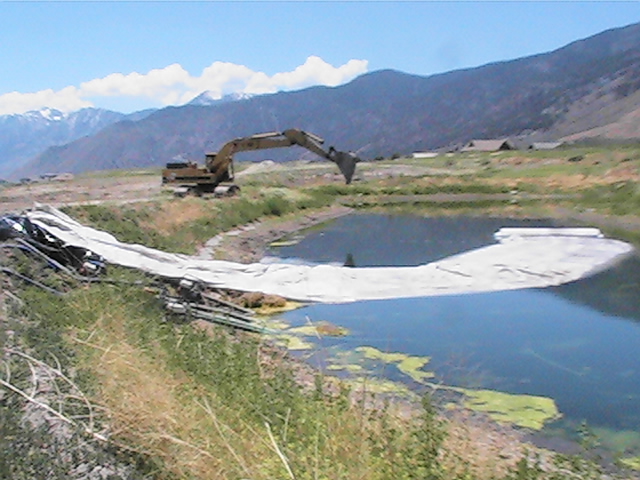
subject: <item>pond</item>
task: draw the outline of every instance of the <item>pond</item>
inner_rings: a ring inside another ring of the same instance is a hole
[[[352,358],[347,354],[363,346],[374,347],[374,352],[399,352],[426,360],[422,376],[412,375],[404,369],[377,365],[377,373],[392,380],[404,382],[419,393],[434,385],[490,390],[552,398],[560,414],[546,419],[542,433],[573,435],[585,423],[611,449],[637,454],[640,447],[640,286],[640,260],[634,256],[595,276],[559,287],[476,294],[360,302],[344,304],[315,304],[284,314],[282,319],[294,327],[322,321],[348,329],[349,334],[343,337],[308,338],[314,345],[308,361],[336,367],[336,358]],[[461,216],[428,218],[406,215],[358,214],[343,217],[301,234],[297,243],[270,249],[269,254],[292,262],[333,263],[359,267],[420,265],[471,249],[495,243],[493,235],[500,227],[575,226],[552,220],[530,220]]]

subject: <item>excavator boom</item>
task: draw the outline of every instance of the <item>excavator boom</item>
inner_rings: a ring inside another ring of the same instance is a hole
[[[347,183],[351,182],[355,169],[355,165],[359,160],[353,153],[337,151],[331,146],[327,151],[323,147],[324,139],[314,134],[296,129],[290,129],[280,132],[272,132],[237,138],[227,143],[216,153],[206,154],[205,167],[201,168],[192,162],[168,164],[163,171],[163,183],[170,184],[178,184],[182,187],[197,193],[214,192],[217,186],[224,182],[233,181],[233,157],[235,153],[248,151],[277,148],[288,147],[297,145],[311,151],[319,156],[337,164]],[[234,193],[237,187],[230,192]]]

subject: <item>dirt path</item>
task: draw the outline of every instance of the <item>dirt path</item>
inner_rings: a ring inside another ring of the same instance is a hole
[[[148,175],[135,175],[126,177],[82,178],[66,181],[45,181],[7,187],[0,191],[0,215],[10,213],[17,214],[32,207],[36,203],[48,204],[58,208],[63,206],[87,204],[98,204],[108,202],[119,204],[137,202],[152,199],[161,195],[162,190],[159,178]]]

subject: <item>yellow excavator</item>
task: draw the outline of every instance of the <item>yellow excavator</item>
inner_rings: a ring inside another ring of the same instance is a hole
[[[205,166],[201,167],[194,162],[168,163],[162,173],[162,183],[176,185],[175,194],[181,196],[191,193],[198,195],[206,193],[214,193],[218,195],[233,195],[240,189],[234,184],[220,185],[224,182],[232,182],[234,177],[233,160],[234,153],[239,152],[295,146],[301,146],[336,164],[343,175],[348,185],[351,181],[355,170],[355,164],[361,160],[352,153],[339,151],[332,147],[326,150],[322,146],[324,140],[317,135],[297,129],[290,129],[280,132],[273,132],[254,135],[235,139],[227,143],[216,153],[206,153]]]

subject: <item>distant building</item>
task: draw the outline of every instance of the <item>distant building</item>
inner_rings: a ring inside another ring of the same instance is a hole
[[[438,152],[414,152],[411,156],[412,158],[419,159],[423,159],[434,158],[438,156]]]
[[[74,175],[71,173],[62,173],[58,174],[51,179],[54,181],[71,181],[74,179]]]
[[[528,148],[531,150],[551,150],[559,147],[564,144],[562,143],[564,142],[533,142]]]
[[[461,152],[490,152],[510,150],[516,150],[515,146],[507,139],[473,139],[461,149]]]
[[[50,181],[70,181],[74,179],[74,175],[70,173],[44,173],[39,176],[41,180]]]

